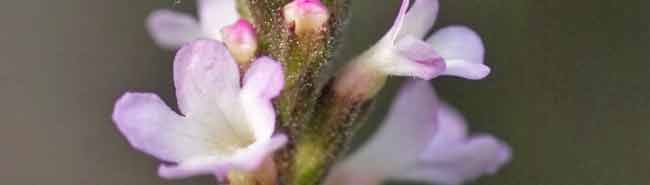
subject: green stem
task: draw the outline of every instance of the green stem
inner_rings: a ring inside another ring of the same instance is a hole
[[[297,139],[296,144],[295,165],[290,184],[297,185],[315,185],[321,182],[332,165],[336,161],[348,150],[350,140],[356,131],[366,119],[372,103],[364,99],[358,99],[345,96],[338,96],[331,88],[322,100],[325,101],[318,104],[319,108],[311,121],[309,126]]]

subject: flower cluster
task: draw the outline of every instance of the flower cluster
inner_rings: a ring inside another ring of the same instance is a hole
[[[256,26],[238,13],[235,0],[198,0],[198,20],[187,14],[168,10],[156,10],[147,19],[147,26],[155,42],[166,49],[178,49],[173,64],[178,113],[171,109],[156,94],[127,92],[116,101],[112,120],[133,147],[164,161],[157,170],[160,176],[166,178],[182,178],[191,176],[211,174],[221,179],[233,172],[254,172],[296,136],[280,133],[276,127],[276,109],[272,100],[282,94],[286,76],[282,61],[276,61],[259,50]],[[494,137],[486,134],[473,136],[468,135],[465,122],[460,114],[448,105],[440,101],[427,81],[443,74],[470,79],[481,79],[488,75],[490,68],[483,64],[484,49],[480,37],[468,28],[460,26],[442,28],[423,41],[436,18],[438,9],[438,0],[415,0],[412,6],[409,0],[403,0],[394,24],[376,44],[353,60],[332,80],[335,97],[343,96],[362,103],[371,99],[381,89],[385,78],[392,75],[417,77],[422,80],[410,80],[402,88],[382,126],[365,145],[350,156],[333,165],[322,183],[328,185],[376,185],[389,178],[413,180],[452,185],[456,185],[483,175],[495,173],[502,165],[508,162],[511,154],[508,146]],[[280,10],[286,24],[295,35],[316,34],[323,30],[331,16],[327,7],[318,0],[293,0]],[[346,108],[332,107],[323,110],[337,110]],[[272,179],[265,184],[277,184]],[[334,111],[351,114],[355,112]]]

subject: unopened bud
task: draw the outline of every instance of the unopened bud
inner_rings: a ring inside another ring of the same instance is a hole
[[[248,64],[255,58],[256,52],[258,47],[255,29],[249,22],[244,19],[240,19],[235,23],[231,25],[224,27],[222,31],[223,40],[226,46],[237,62],[241,68],[247,68]]]
[[[330,16],[327,7],[322,4],[319,0],[295,0],[290,3],[284,6],[283,10],[285,21],[293,26],[296,34],[299,35],[303,35],[307,33],[311,33],[320,32],[323,28],[323,27],[327,22]]]

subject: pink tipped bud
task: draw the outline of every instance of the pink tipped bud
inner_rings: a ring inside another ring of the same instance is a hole
[[[284,6],[283,11],[285,20],[288,24],[292,24],[294,27],[296,35],[303,35],[307,33],[320,31],[328,20],[330,15],[326,7],[318,0],[295,0],[290,3]]]
[[[246,68],[246,67],[255,57],[256,52],[258,47],[255,29],[249,22],[244,19],[240,19],[235,23],[231,25],[222,28],[223,40],[226,46],[235,59],[240,65],[240,67]]]

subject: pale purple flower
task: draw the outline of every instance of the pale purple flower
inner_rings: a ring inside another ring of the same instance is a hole
[[[424,42],[424,38],[433,25],[438,14],[438,0],[416,0],[409,10],[410,0],[403,0],[398,14],[394,23],[388,32],[383,36],[381,40],[355,60],[389,75],[410,76],[428,80],[442,74],[462,77],[468,79],[481,79],[489,74],[490,68],[483,64],[484,47],[480,38],[476,33],[466,27],[458,26],[452,26],[440,29]]]
[[[175,49],[193,40],[201,38],[218,40],[222,41],[222,36],[221,29],[234,23],[238,20],[240,16],[236,9],[236,4],[235,0],[198,0],[198,20],[189,14],[166,9],[156,10],[147,18],[147,27],[155,42],[162,47],[170,49]]]
[[[204,174],[214,174],[221,177],[231,169],[248,171],[256,169],[265,158],[286,143],[287,137],[281,134],[273,135],[275,126],[275,113],[271,99],[279,94],[284,82],[282,68],[279,63],[265,56],[254,61],[240,84],[240,77],[237,65],[223,44],[212,40],[196,40],[179,49],[174,62],[174,80],[180,115],[173,111],[156,94],[129,92],[123,95],[116,103],[113,114],[114,122],[133,147],[166,162],[159,167],[159,175],[166,178],[179,178]]]
[[[420,181],[449,185],[457,185],[482,175],[495,173],[502,165],[509,161],[510,153],[509,147],[492,136],[484,135],[468,136],[466,127],[462,116],[447,105],[439,103],[430,85],[425,81],[412,82],[403,87],[387,117],[379,131],[361,148],[339,164],[335,166],[326,181],[326,185],[373,185],[380,184],[385,178]]]

